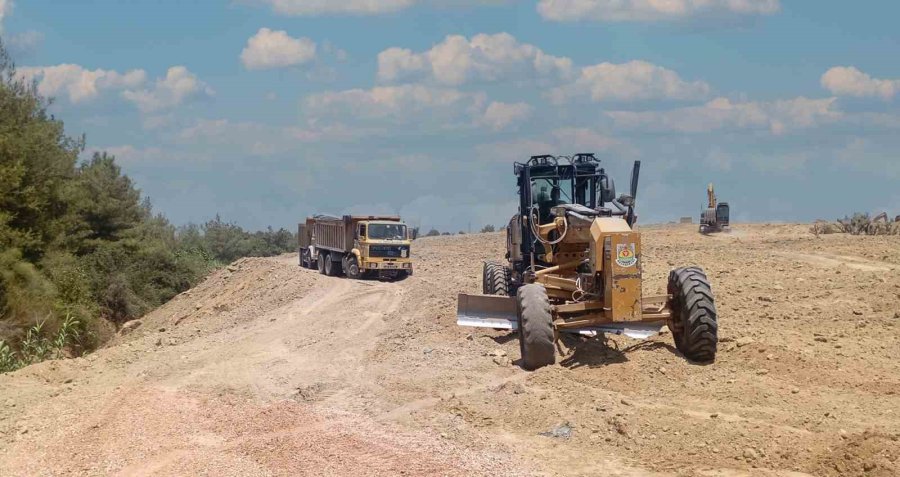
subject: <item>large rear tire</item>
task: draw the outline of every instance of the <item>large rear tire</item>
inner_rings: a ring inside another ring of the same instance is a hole
[[[319,273],[325,275],[326,273],[326,264],[327,254],[320,251],[317,256],[317,268]]]
[[[485,262],[483,272],[483,294],[487,295],[510,296],[510,272],[508,268],[500,263],[492,262]]]
[[[336,264],[332,258],[330,253],[325,258],[325,274],[328,276],[338,276],[340,271],[340,266]]]
[[[519,337],[522,367],[527,370],[535,370],[555,363],[556,356],[554,332],[549,300],[546,290],[542,285],[534,284],[528,284],[518,288],[517,299]]]
[[[669,275],[668,292],[674,297],[671,306],[673,315],[671,323],[673,336],[677,348],[687,359],[697,362],[714,362],[717,350],[717,314],[714,302],[714,297],[708,279],[702,269],[695,267],[674,269]]]

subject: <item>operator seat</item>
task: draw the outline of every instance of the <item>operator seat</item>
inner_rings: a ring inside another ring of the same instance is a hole
[[[561,191],[558,186],[553,186],[553,187],[549,195],[547,194],[546,187],[542,186],[536,200],[539,211],[539,219],[541,225],[549,223],[552,219],[551,209],[558,205],[565,204],[566,202],[560,199]]]

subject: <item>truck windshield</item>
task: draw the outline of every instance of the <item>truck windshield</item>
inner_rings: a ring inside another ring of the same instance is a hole
[[[401,224],[369,224],[368,229],[368,237],[372,239],[395,240],[401,240],[406,238],[406,226]]]

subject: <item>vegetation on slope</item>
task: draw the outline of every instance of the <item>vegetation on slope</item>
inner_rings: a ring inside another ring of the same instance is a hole
[[[77,139],[66,136],[62,122],[47,112],[50,102],[37,93],[35,86],[17,77],[15,67],[0,42],[0,373],[65,353],[78,354],[97,347],[115,332],[116,327],[149,311],[187,289],[214,268],[244,256],[267,256],[295,249],[295,236],[285,229],[250,233],[217,217],[202,225],[174,226],[162,215],[154,212],[150,204],[117,165],[114,157],[102,152],[83,162],[78,157],[84,150],[84,138]]]

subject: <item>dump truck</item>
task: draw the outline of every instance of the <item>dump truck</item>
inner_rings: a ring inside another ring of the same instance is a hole
[[[593,154],[584,153],[571,156],[534,155],[526,163],[515,163],[514,170],[518,183],[519,209],[507,226],[507,263],[488,261],[484,263],[481,295],[460,294],[458,298],[457,325],[518,331],[522,368],[532,370],[555,363],[557,342],[563,333],[589,338],[609,333],[644,339],[659,333],[664,325],[669,327],[678,350],[688,359],[697,362],[709,362],[715,360],[718,338],[717,314],[709,281],[701,268],[687,267],[670,270],[666,295],[652,296],[643,293],[643,257],[640,233],[634,229],[637,219],[635,204],[641,161],[635,162],[632,173],[630,194],[616,195],[614,182]]]
[[[413,273],[413,264],[411,256],[411,243],[408,229],[399,216],[359,215],[346,215],[339,217],[328,215],[316,215],[308,218],[298,226],[299,256],[300,265],[306,268],[317,269],[320,273],[330,276],[345,276],[356,279],[373,276],[390,279],[401,279]]]
[[[707,190],[708,205],[701,213],[699,232],[703,234],[726,231],[730,226],[730,205],[726,202],[719,202],[715,193],[714,184],[709,183]]]

